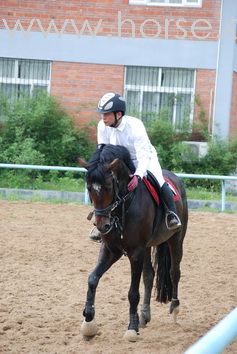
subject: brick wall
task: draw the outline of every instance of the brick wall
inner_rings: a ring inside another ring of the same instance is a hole
[[[73,63],[59,62],[53,62],[52,67],[52,76],[51,93],[55,96],[59,98],[65,108],[74,116],[75,122],[78,125],[89,121],[97,117],[95,110],[97,106],[99,98],[105,93],[110,91],[123,92],[123,88],[124,66],[104,65]]]
[[[194,116],[194,120],[197,124],[201,117],[206,120],[206,122],[209,128],[209,133],[211,133],[212,124],[213,110],[213,105],[215,85],[215,78],[216,74],[215,70],[202,70],[198,69],[196,77],[196,92],[195,90],[196,100]]]
[[[6,23],[1,19],[5,19],[9,28],[13,28],[19,18],[23,27],[27,29],[31,23],[32,29],[40,31],[39,23],[35,22],[29,22],[33,19],[37,19],[41,21],[42,28],[47,29],[49,25],[50,20],[53,20],[59,31],[64,27],[66,18],[75,22],[69,21],[66,25],[64,31],[74,33],[82,31],[84,25],[84,34],[92,34],[93,31],[97,35],[129,36],[164,38],[184,38],[200,40],[216,40],[218,35],[221,0],[203,0],[203,6],[199,8],[159,6],[146,6],[128,5],[129,1],[116,0],[112,1],[106,0],[96,1],[78,2],[78,0],[70,0],[66,2],[63,0],[50,0],[46,1],[40,0],[2,0],[0,3],[0,28],[6,28]],[[204,27],[204,29],[197,30],[197,27]],[[198,19],[200,21],[195,24]],[[91,28],[88,28],[88,23]]]

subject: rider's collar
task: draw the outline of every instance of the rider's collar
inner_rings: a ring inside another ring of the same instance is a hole
[[[126,120],[124,115],[123,117],[121,117],[120,123],[116,129],[120,130],[118,131],[123,131],[125,127],[126,123]]]

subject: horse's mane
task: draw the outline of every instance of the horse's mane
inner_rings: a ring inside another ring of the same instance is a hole
[[[100,144],[88,163],[88,167],[87,178],[94,182],[97,182],[103,184],[106,176],[110,172],[106,172],[105,165],[112,162],[116,158],[123,161],[131,172],[133,174],[135,171],[135,167],[131,158],[129,151],[124,146],[108,144]]]

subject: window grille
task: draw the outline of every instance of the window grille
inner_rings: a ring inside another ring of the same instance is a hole
[[[202,0],[130,0],[129,3],[129,4],[140,5],[149,5],[168,6],[178,6],[197,7],[201,7],[202,5]]]
[[[37,91],[50,91],[50,62],[41,60],[18,59],[4,58],[0,58],[0,92],[4,94],[8,99],[13,100],[25,95],[29,96],[33,94]]]
[[[125,85],[124,90],[127,103],[127,114],[137,116],[141,118],[146,123],[153,119],[157,118],[162,111],[170,120],[174,126],[178,128],[182,126],[184,122],[191,122],[193,117],[194,96],[195,76],[195,70],[190,69],[168,68],[149,67],[127,66],[125,74]]]

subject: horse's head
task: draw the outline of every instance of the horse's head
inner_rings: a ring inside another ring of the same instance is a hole
[[[91,159],[88,163],[80,159],[79,164],[87,169],[86,179],[89,195],[94,207],[95,217],[95,225],[102,234],[106,234],[112,229],[115,219],[112,215],[112,213],[117,207],[122,196],[124,196],[127,192],[127,185],[129,178],[130,170],[121,158],[111,158],[115,156],[114,154],[110,155],[110,158],[105,158],[106,148],[104,154],[98,159]]]

